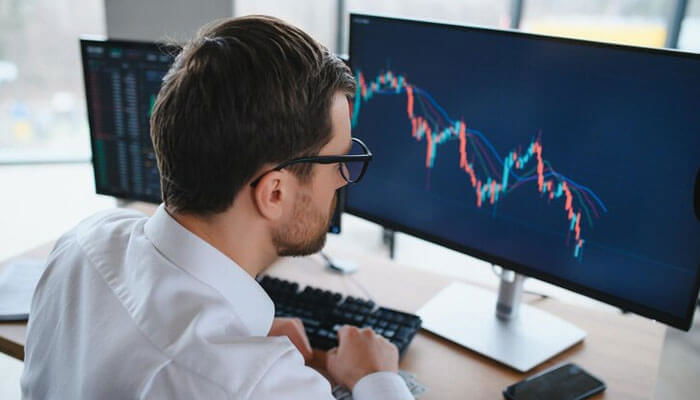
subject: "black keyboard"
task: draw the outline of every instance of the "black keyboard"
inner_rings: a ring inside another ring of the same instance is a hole
[[[342,294],[307,286],[301,291],[297,283],[268,276],[264,276],[259,279],[260,284],[275,303],[275,317],[296,317],[302,320],[312,347],[322,350],[328,350],[338,345],[337,330],[344,325],[352,325],[360,327],[371,327],[374,331],[387,339],[397,346],[401,355],[406,350],[421,325],[421,320],[418,316],[383,307],[376,306],[374,302],[349,296],[345,297]]]

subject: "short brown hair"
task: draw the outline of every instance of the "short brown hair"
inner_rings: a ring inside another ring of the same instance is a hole
[[[354,93],[355,83],[349,68],[326,48],[299,29],[275,18],[263,16],[249,16],[219,21],[202,28],[193,39],[185,45],[165,77],[151,117],[151,134],[160,173],[163,200],[171,210],[199,214],[210,214],[225,211],[241,189],[263,165],[317,153],[331,138],[330,105],[335,92],[342,89],[349,97]],[[301,179],[307,179],[312,168],[306,165],[294,170]]]

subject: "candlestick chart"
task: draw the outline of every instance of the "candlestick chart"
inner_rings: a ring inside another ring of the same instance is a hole
[[[458,151],[459,168],[464,174],[464,182],[474,193],[473,199],[464,199],[479,208],[494,207],[511,193],[529,185],[536,187],[540,199],[534,201],[545,201],[562,214],[562,226],[566,231],[565,245],[572,248],[571,255],[579,261],[583,258],[586,229],[593,229],[594,221],[608,211],[604,202],[592,189],[575,181],[555,168],[547,159],[546,141],[542,132],[536,132],[528,143],[516,144],[502,156],[488,138],[488,132],[482,132],[475,127],[470,126],[464,118],[453,118],[428,91],[410,81],[403,75],[386,68],[370,80],[361,69],[356,71],[357,86],[352,115],[352,127],[356,126],[365,107],[377,96],[401,96],[405,102],[406,130],[417,144],[422,144],[425,149],[424,159],[418,161],[429,171],[435,168],[437,158],[445,151]]]

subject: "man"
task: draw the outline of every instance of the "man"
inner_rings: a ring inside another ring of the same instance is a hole
[[[229,399],[332,399],[330,385],[319,373],[303,364],[313,355],[299,320],[274,320],[273,303],[253,278],[281,256],[310,254],[322,248],[338,188],[361,177],[370,154],[345,157],[351,146],[348,97],[354,93],[354,79],[345,65],[302,31],[274,18],[257,16],[226,20],[204,28],[182,51],[165,77],[151,120],[152,137],[158,161],[164,204],[149,218],[129,210],[108,211],[89,218],[58,240],[33,299],[21,388],[25,398],[86,399],[174,398]],[[339,332],[339,347],[328,352],[326,368],[332,379],[351,388],[356,399],[412,399],[397,371],[397,348],[370,330],[344,326]]]

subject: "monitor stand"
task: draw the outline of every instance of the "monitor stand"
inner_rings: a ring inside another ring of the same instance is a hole
[[[116,206],[120,208],[125,208],[129,206],[129,205],[134,202],[131,200],[120,198],[115,198],[116,200]]]
[[[422,328],[504,364],[521,372],[525,372],[581,341],[587,335],[584,331],[572,324],[548,313],[526,304],[521,304],[521,298],[525,276],[504,269],[502,273],[497,302],[494,292],[462,283],[453,283],[441,291],[416,313],[423,319]]]

